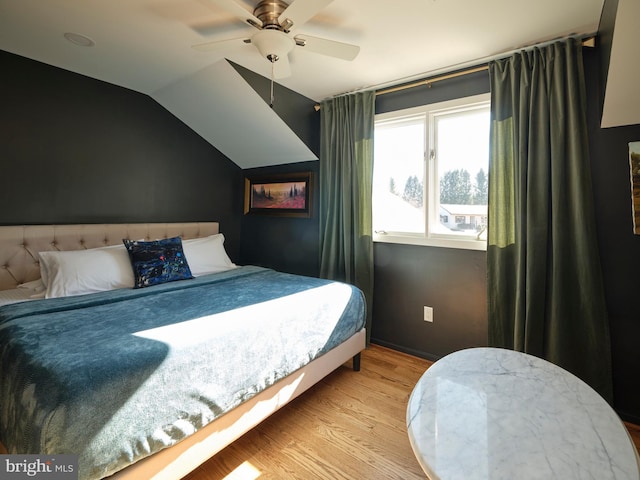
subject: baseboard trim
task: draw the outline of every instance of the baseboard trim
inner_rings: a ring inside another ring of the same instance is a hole
[[[440,356],[433,355],[427,352],[417,350],[413,349],[407,347],[371,337],[370,342],[378,345],[408,354],[421,358],[434,362],[440,359]]]

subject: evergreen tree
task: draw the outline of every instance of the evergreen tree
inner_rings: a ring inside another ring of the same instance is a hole
[[[416,175],[410,176],[407,180],[402,198],[416,207],[422,207],[423,203],[423,185],[420,181]]]
[[[481,170],[476,174],[476,182],[474,186],[473,204],[480,205],[488,205],[488,179],[483,169],[479,169]]]
[[[440,202],[443,204],[463,204],[461,205],[471,204],[472,200],[472,187],[470,173],[464,169],[458,169],[446,172],[441,179],[440,184]]]

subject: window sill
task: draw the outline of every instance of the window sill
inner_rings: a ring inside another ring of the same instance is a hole
[[[463,238],[447,236],[427,237],[419,234],[413,235],[405,234],[401,235],[388,233],[379,233],[373,232],[373,242],[386,243],[403,244],[436,247],[460,249],[486,251],[487,247],[487,243],[485,239],[478,240],[473,237],[465,237]]]

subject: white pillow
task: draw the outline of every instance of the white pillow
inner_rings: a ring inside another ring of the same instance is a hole
[[[39,253],[42,280],[46,288],[45,298],[53,298],[78,295],[122,288],[133,288],[134,284],[133,272],[127,251],[123,244],[109,247],[72,251],[47,251]]]
[[[207,274],[220,272],[236,268],[236,266],[229,258],[224,248],[224,238],[223,234],[217,234],[207,237],[182,241],[183,250],[193,276],[195,277]]]

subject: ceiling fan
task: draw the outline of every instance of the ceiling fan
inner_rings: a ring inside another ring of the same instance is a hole
[[[291,35],[292,30],[301,26],[334,0],[295,0],[288,4],[281,0],[260,0],[252,12],[234,0],[209,0],[258,30],[253,35],[193,45],[192,48],[199,51],[212,51],[230,44],[242,42],[255,45],[261,55],[272,64],[272,78],[284,78],[290,76],[291,72],[288,55],[295,47],[301,47],[305,50],[349,61],[354,59],[359,53],[360,47],[358,46],[303,34]]]

